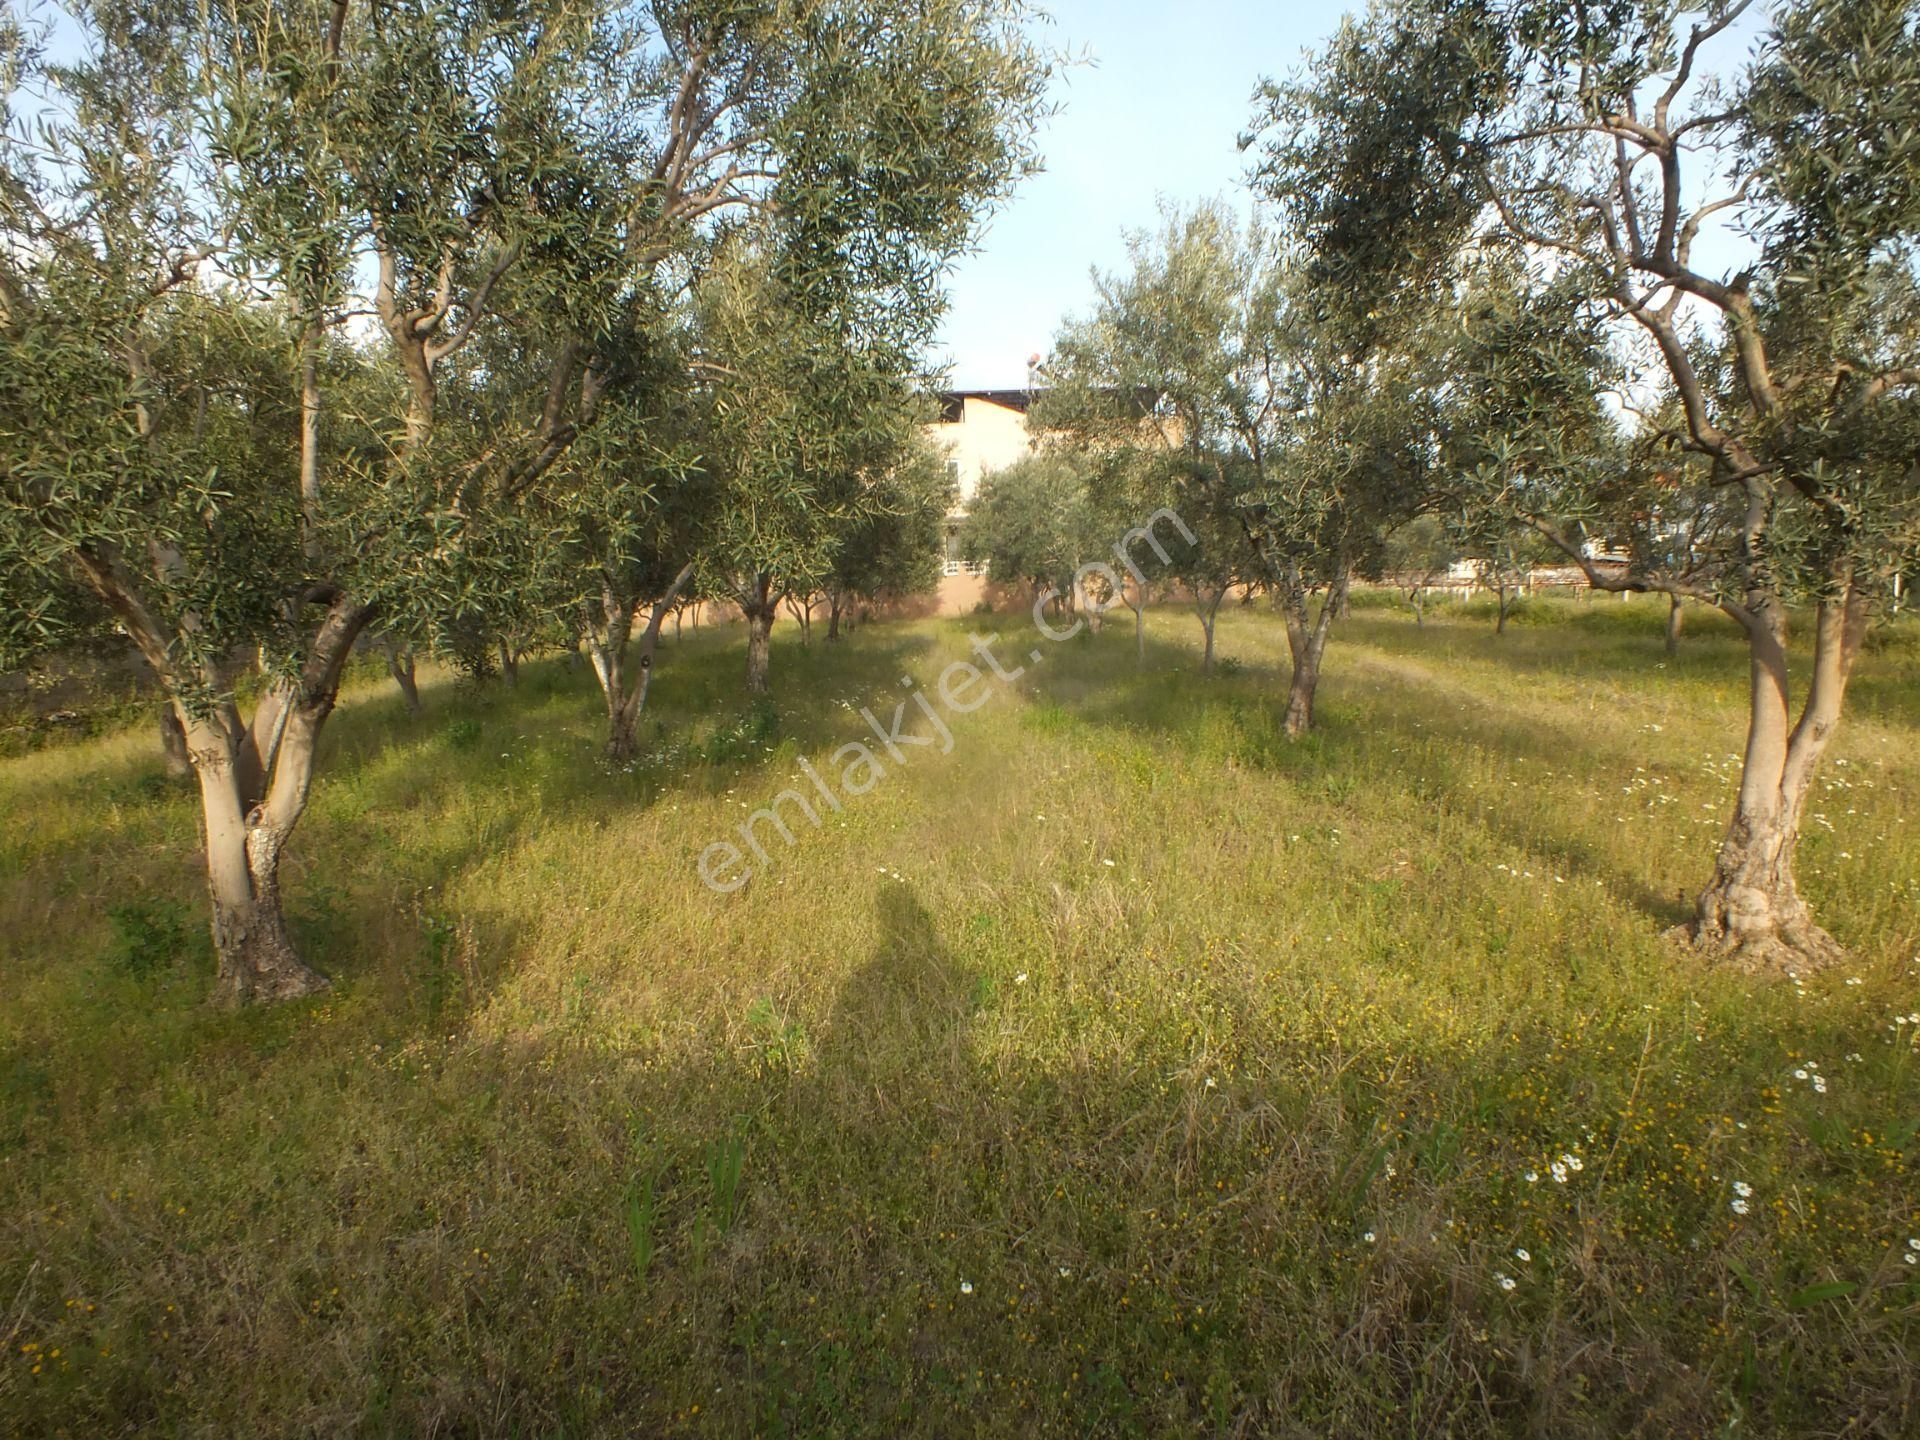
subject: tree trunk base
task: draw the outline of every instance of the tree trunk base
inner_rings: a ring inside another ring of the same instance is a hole
[[[1746,975],[1798,976],[1836,966],[1848,957],[1843,946],[1811,919],[1798,896],[1776,897],[1755,886],[1730,884],[1713,888],[1701,896],[1695,919],[1668,932],[1669,938],[1716,964],[1724,964]]]
[[[635,731],[630,728],[625,729],[615,728],[610,733],[603,750],[604,758],[611,766],[624,767],[632,763],[637,757],[639,748]]]
[[[255,1003],[271,1003],[315,994],[330,988],[330,980],[304,963],[278,926],[268,926],[263,933],[245,935],[220,947],[220,964],[212,995],[215,1004],[232,1009]]]

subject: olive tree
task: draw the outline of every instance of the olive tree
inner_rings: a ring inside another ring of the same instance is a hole
[[[921,412],[919,367],[910,342],[925,332],[907,304],[870,318],[849,314],[869,297],[819,283],[818,256],[797,252],[790,236],[758,231],[731,237],[695,289],[695,362],[703,429],[702,464],[716,488],[699,568],[743,610],[748,632],[746,685],[751,695],[770,689],[770,636],[779,606],[788,596],[814,596],[830,587],[844,540],[888,503],[887,478],[913,451]]]
[[[945,460],[922,439],[911,445],[896,465],[879,475],[868,505],[837,537],[827,585],[829,616],[827,640],[837,640],[847,611],[855,600],[883,600],[927,593],[939,584],[945,520],[954,498],[954,485]]]
[[[8,97],[48,96],[45,115],[9,124],[0,153],[0,379],[6,459],[0,542],[6,592],[28,595],[69,574],[98,596],[154,668],[180,717],[200,787],[220,998],[235,1001],[299,996],[326,983],[295,951],[280,911],[280,860],[304,809],[347,657],[372,624],[411,639],[447,617],[485,616],[505,603],[525,503],[607,406],[623,317],[729,206],[772,208],[878,286],[923,260],[864,243],[881,223],[962,233],[985,183],[1021,169],[1046,67],[1020,31],[1018,5],[986,0],[881,3],[547,0],[502,9],[461,0],[232,0],[217,6],[94,0],[74,7],[83,59],[57,65],[7,30]],[[158,369],[162,333],[214,324],[236,314],[278,377],[278,399],[257,391],[211,398],[203,412],[232,422],[198,427],[195,373]],[[245,648],[267,657],[267,685],[248,718],[226,660]],[[480,355],[538,357],[538,382],[507,392]],[[48,643],[44,609],[8,615],[9,643]],[[378,373],[366,383],[332,387],[340,352]],[[923,167],[963,150],[978,163],[930,176]],[[901,136],[939,132],[938,155],[901,146]]]
[[[1794,0],[1768,12],[1753,59],[1738,31],[1746,0],[1714,0],[1692,12],[1635,0],[1596,6],[1553,0],[1414,1],[1377,8],[1351,32],[1354,61],[1339,72],[1345,99],[1324,128],[1352,207],[1395,215],[1417,202],[1455,230],[1464,214],[1483,240],[1510,239],[1533,255],[1540,291],[1571,289],[1619,323],[1678,408],[1652,430],[1706,467],[1727,519],[1678,556],[1650,549],[1622,574],[1593,563],[1585,542],[1612,521],[1605,480],[1541,488],[1561,517],[1510,492],[1502,502],[1607,590],[1650,591],[1715,606],[1739,625],[1750,653],[1745,758],[1726,834],[1686,935],[1703,952],[1757,970],[1817,966],[1840,953],[1799,895],[1793,865],[1804,803],[1842,716],[1849,677],[1890,578],[1914,553],[1920,509],[1914,462],[1920,365],[1913,248],[1920,233],[1920,19],[1906,0]],[[1812,656],[1797,700],[1788,640],[1793,609],[1811,607]],[[1732,221],[1748,242],[1736,264],[1715,267],[1705,237]]]
[[[970,564],[985,565],[988,579],[996,584],[1032,590],[1037,614],[1050,605],[1078,611],[1088,606],[1079,577],[1082,564],[1111,543],[1097,526],[1090,496],[1090,469],[1082,456],[1068,450],[1048,449],[1025,457],[984,477],[970,505],[961,533],[962,552]]]
[[[1346,291],[1313,271],[1299,245],[1258,224],[1244,225],[1218,203],[1167,214],[1158,234],[1129,237],[1130,270],[1097,279],[1094,313],[1064,328],[1050,370],[1058,385],[1046,403],[1047,422],[1097,454],[1125,450],[1156,461],[1189,502],[1238,524],[1283,610],[1293,665],[1283,724],[1290,738],[1309,731],[1326,644],[1354,575],[1378,569],[1384,533],[1410,511],[1425,480],[1432,435],[1423,402],[1427,378],[1416,346],[1377,324],[1362,336],[1344,324]]]

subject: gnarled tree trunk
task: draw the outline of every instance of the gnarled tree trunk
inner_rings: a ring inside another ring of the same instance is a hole
[[[282,816],[269,817],[260,804],[249,805],[234,734],[217,720],[186,722],[201,794],[213,938],[218,966],[213,998],[228,1005],[293,998],[327,988],[327,980],[303,962],[288,935],[281,904],[279,866],[291,827]],[[291,766],[303,763],[298,757],[283,753],[278,763]],[[289,714],[287,732],[295,728]],[[304,761],[310,773],[310,752]]]
[[[410,647],[403,647],[391,636],[384,636],[382,643],[390,674],[395,681],[411,714],[418,715],[423,712],[415,672],[415,657]]]
[[[1195,610],[1203,629],[1204,643],[1202,666],[1202,675],[1211,674],[1214,668],[1215,648],[1215,633],[1218,611],[1229,586],[1221,585],[1208,599],[1203,588],[1196,585],[1193,592]]]
[[[750,695],[768,694],[770,687],[770,634],[777,612],[777,605],[773,597],[771,575],[762,573],[753,577],[741,593],[740,598],[748,629],[746,689]]]
[[[1311,731],[1314,705],[1324,652],[1331,625],[1344,603],[1350,580],[1343,568],[1322,603],[1317,617],[1310,617],[1307,590],[1296,580],[1290,584],[1284,605],[1290,653],[1293,665],[1283,726],[1287,738],[1298,739]]]
[[[1670,608],[1665,631],[1665,649],[1668,656],[1677,655],[1684,622],[1683,598],[1677,594],[1670,597]]]
[[[1866,627],[1867,600],[1848,580],[1840,596],[1818,606],[1815,652],[1808,693],[1797,724],[1790,720],[1785,615],[1777,600],[1749,606],[1744,619],[1750,646],[1750,713],[1740,792],[1709,883],[1698,899],[1695,918],[1683,936],[1702,951],[1754,972],[1813,969],[1841,958],[1841,946],[1814,921],[1798,890],[1793,869],[1803,809],[1815,774],[1840,719],[1846,685]]]
[[[629,597],[615,597],[609,587],[602,595],[600,624],[587,624],[584,639],[604,695],[609,729],[604,753],[612,764],[627,764],[638,753],[637,722],[645,704],[663,622],[695,571],[691,562],[680,571],[664,596],[655,602],[642,634],[635,675],[630,684],[626,677],[626,658],[634,605]]]
[[[230,697],[203,709],[181,698],[219,689],[216,675],[176,671],[165,633],[127,575],[112,558],[82,549],[74,555],[83,580],[112,610],[167,688],[201,792],[206,864],[217,965],[214,1000],[228,1004],[289,998],[325,988],[327,979],[303,963],[289,937],[281,907],[279,872],[282,853],[308,801],[319,735],[334,706],[346,660],[375,611],[338,590],[315,589],[307,598],[327,607],[297,677],[270,688],[247,725]]]

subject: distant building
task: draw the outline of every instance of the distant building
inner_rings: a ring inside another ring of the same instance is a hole
[[[936,448],[946,452],[956,492],[946,523],[939,604],[942,614],[967,613],[985,596],[985,566],[967,564],[962,553],[961,530],[984,480],[1032,453],[1038,438],[1028,427],[1029,411],[1039,391],[1038,355],[1029,360],[1029,384],[1027,388],[950,390],[939,393],[939,416],[925,431]],[[1139,416],[1143,426],[1156,427],[1177,438],[1180,433],[1177,421],[1155,414],[1155,392],[1144,389],[1133,392],[1113,391],[1113,400]]]
[[[935,446],[946,452],[955,487],[955,499],[947,520],[944,559],[945,575],[952,576],[974,573],[960,555],[960,529],[985,477],[1006,468],[1033,451],[1033,438],[1028,431],[1027,416],[1035,392],[1031,389],[951,390],[941,393],[939,418],[926,429]]]

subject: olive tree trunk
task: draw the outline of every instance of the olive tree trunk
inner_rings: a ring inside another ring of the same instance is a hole
[[[411,714],[418,715],[423,713],[415,671],[415,657],[411,648],[401,646],[392,636],[386,636],[381,640],[390,674],[401,692],[408,710]]]
[[[585,644],[603,692],[608,722],[605,754],[610,763],[627,764],[637,753],[637,722],[645,706],[662,625],[695,571],[691,562],[680,571],[665,594],[654,603],[640,639],[639,650],[632,678],[628,679],[627,656],[635,603],[628,597],[615,598],[610,587],[603,592],[599,622],[586,625]]]
[[[1665,631],[1665,649],[1668,656],[1677,655],[1684,622],[1683,597],[1674,594],[1670,599],[1670,608]]]
[[[1823,601],[1817,609],[1814,661],[1808,692],[1797,723],[1791,717],[1784,610],[1776,600],[1750,608],[1743,620],[1750,647],[1750,706],[1740,791],[1708,885],[1698,898],[1695,918],[1684,934],[1698,949],[1755,972],[1814,968],[1841,958],[1841,947],[1813,919],[1797,889],[1794,862],[1803,811],[1816,771],[1841,717],[1846,686],[1866,627],[1867,599],[1849,580],[1840,597]]]
[[[1145,584],[1139,581],[1135,582],[1133,594],[1129,597],[1124,580],[1119,587],[1121,599],[1132,610],[1135,623],[1136,657],[1137,664],[1144,666],[1146,660],[1145,617],[1148,597]]]
[[[789,595],[786,599],[787,608],[799,627],[802,647],[811,647],[811,623],[814,609],[818,602],[818,596],[810,594],[804,597],[797,595]]]
[[[280,866],[284,849],[306,808],[321,731],[336,702],[341,677],[353,646],[375,614],[373,608],[332,587],[317,587],[304,598],[327,609],[296,676],[270,687],[248,725],[231,697],[207,705],[187,700],[220,689],[213,673],[177,671],[166,634],[126,571],[109,556],[81,549],[75,556],[82,579],[113,612],[167,689],[200,790],[212,936],[217,965],[213,999],[225,1004],[284,999],[324,989],[329,982],[300,958],[287,932],[281,905]]]
[[[748,629],[746,689],[750,695],[768,694],[770,687],[770,633],[777,614],[777,603],[772,592],[772,582],[770,574],[762,573],[753,577],[741,592],[740,599]]]
[[[178,713],[170,701],[160,710],[159,727],[167,774],[171,779],[184,780],[192,774],[192,766],[184,730]]]
[[[1194,607],[1203,631],[1204,639],[1202,666],[1203,675],[1211,674],[1214,668],[1215,650],[1215,634],[1218,611],[1229,587],[1223,584],[1208,597],[1203,587],[1195,586],[1193,593]]]
[[[1296,581],[1288,586],[1284,606],[1292,669],[1283,727],[1287,738],[1297,740],[1310,732],[1323,657],[1331,625],[1344,604],[1350,579],[1343,568],[1321,604],[1317,617],[1310,614],[1307,588]]]

